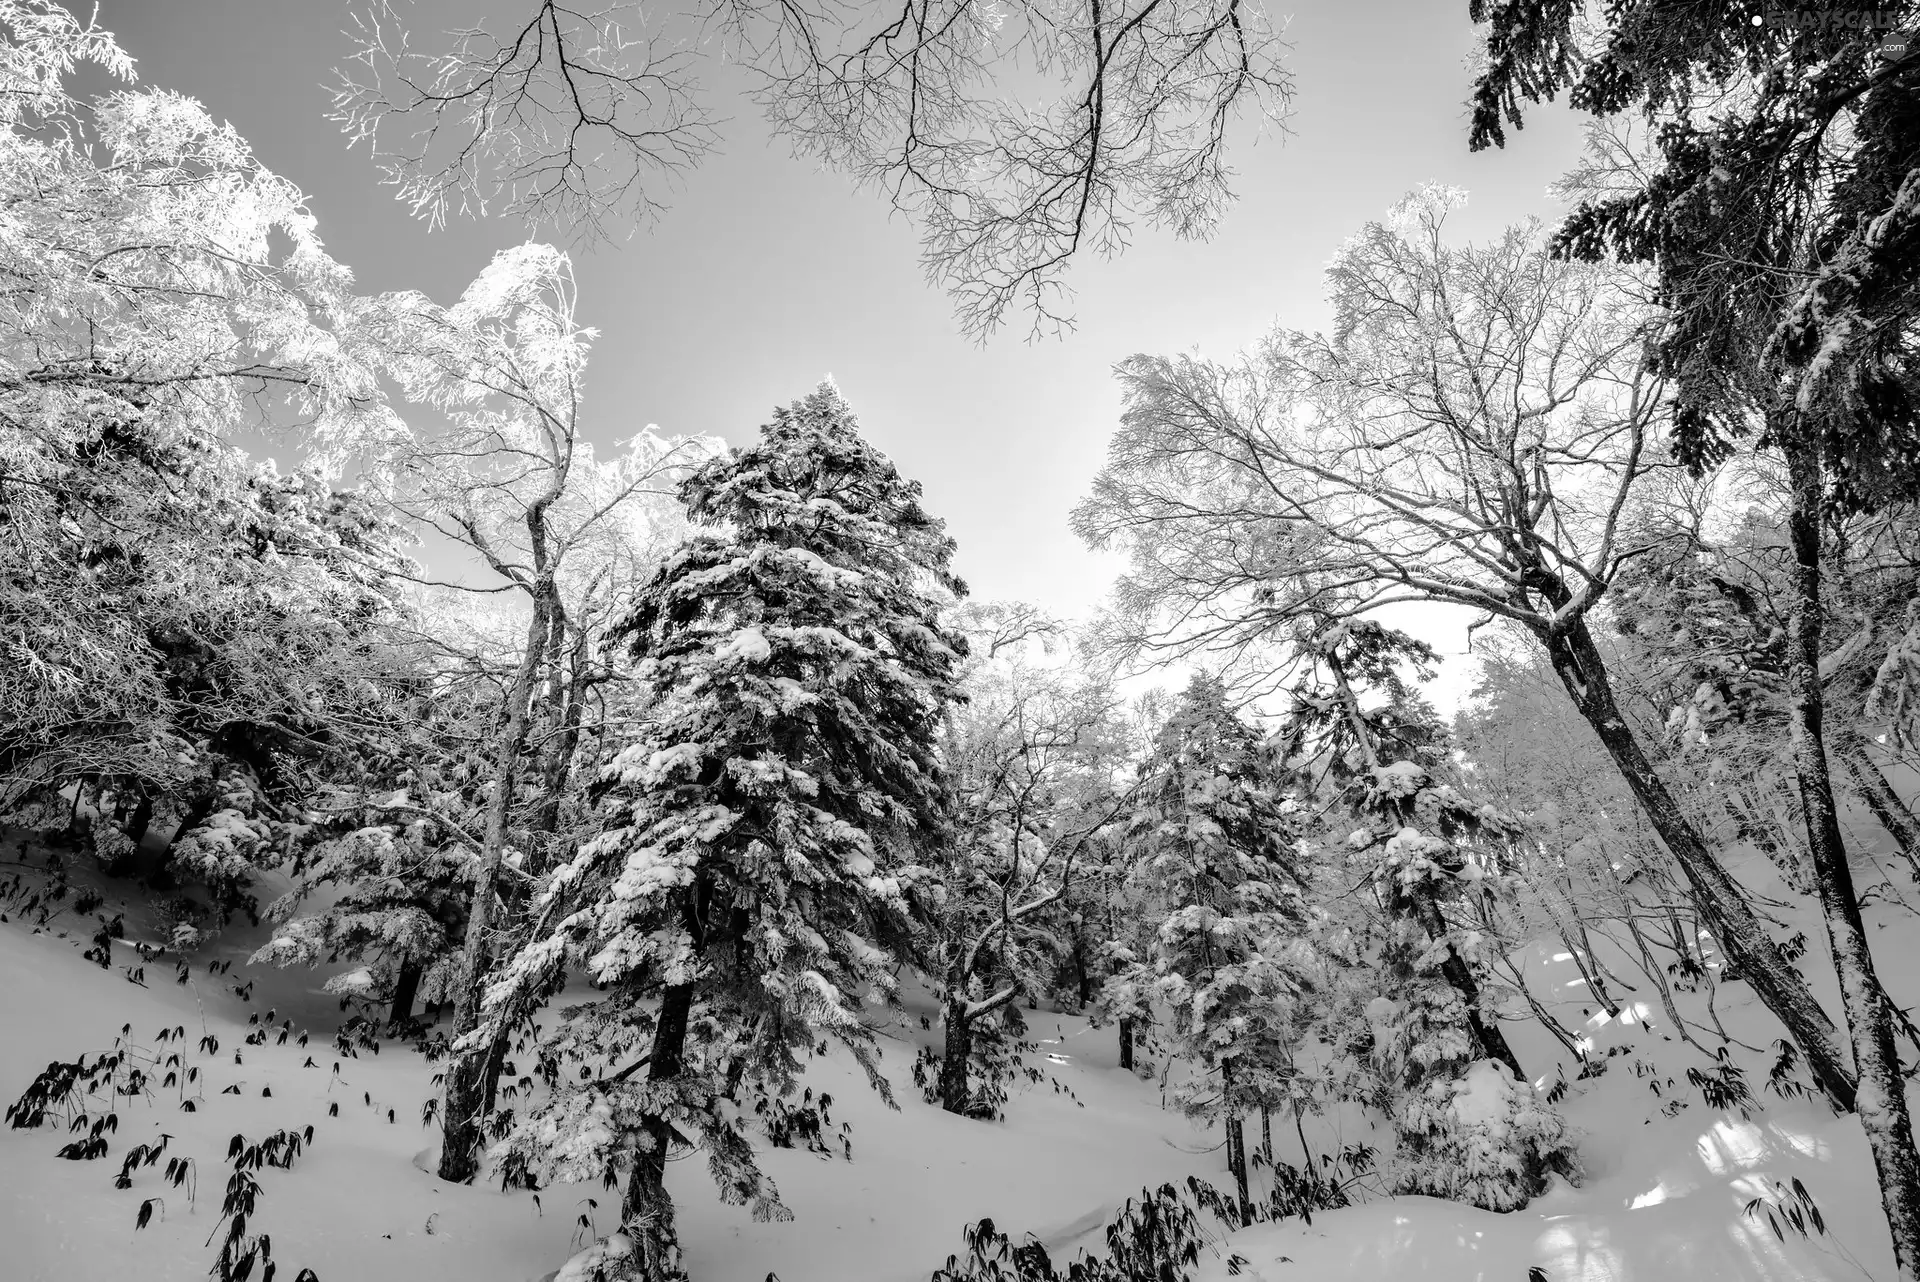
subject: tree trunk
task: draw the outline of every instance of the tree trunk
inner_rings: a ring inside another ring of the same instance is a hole
[[[529,705],[544,650],[551,586],[545,583],[535,590],[533,613],[521,659],[506,698],[506,720],[498,738],[486,820],[466,934],[454,991],[455,1010],[451,1038],[456,1044],[479,1027],[489,945],[494,930],[493,907],[505,850],[516,777],[529,735]],[[443,1108],[443,1145],[438,1174],[445,1180],[467,1183],[477,1174],[483,1111],[489,1091],[484,1079],[490,1065],[498,1067],[490,1042],[453,1056],[446,1072]]]
[[[558,863],[559,847],[554,838],[558,828],[560,807],[578,751],[588,685],[589,636],[584,626],[575,628],[572,642],[563,659],[562,646],[567,616],[557,607],[553,611],[553,633],[549,649],[550,672],[546,697],[548,717],[553,734],[542,767],[541,795],[530,828],[547,839],[534,841],[527,872],[536,876]]]
[[[1224,1124],[1229,1170],[1235,1180],[1241,1223],[1249,1221],[1251,1207],[1243,1122],[1231,1098],[1232,1066],[1230,1061],[1222,1063],[1222,1082],[1227,1111],[1224,1117]]]
[[[1833,755],[1838,757],[1850,780],[1882,827],[1899,845],[1916,878],[1920,880],[1920,827],[1858,741],[1844,741]]]
[[[1859,1074],[1856,1106],[1872,1152],[1899,1278],[1920,1278],[1920,1155],[1916,1153],[1889,1000],[1877,977],[1852,880],[1834,802],[1824,749],[1823,694],[1819,671],[1823,611],[1820,578],[1820,521],[1824,500],[1822,466],[1812,444],[1791,440],[1785,445],[1792,498],[1788,522],[1794,557],[1794,600],[1788,630],[1791,747],[1806,820],[1807,839]]]
[[[580,736],[586,643],[585,630],[577,632],[569,677],[563,680],[562,641],[567,618],[557,599],[550,599],[547,662],[549,669],[540,716],[552,738],[540,772],[539,795],[530,824],[527,856],[522,871],[533,877],[553,866],[561,800],[568,783]],[[496,1108],[499,1079],[507,1054],[512,1021],[503,1021],[487,1050],[481,1073],[483,1088],[482,1117],[490,1116]],[[511,953],[527,941],[523,929],[510,940],[506,952]],[[506,901],[518,908],[524,895],[507,895]]]
[[[1133,1020],[1128,1017],[1122,1017],[1118,1020],[1119,1068],[1132,1072],[1135,1068]]]
[[[1079,1004],[1083,1012],[1090,1003],[1092,995],[1092,980],[1086,960],[1084,941],[1076,929],[1073,939],[1073,959],[1075,963]]]
[[[1442,976],[1460,995],[1467,1009],[1469,1023],[1482,1052],[1482,1057],[1500,1062],[1508,1068],[1516,1082],[1528,1081],[1496,1018],[1489,1018],[1483,1014],[1479,990],[1470,968],[1451,945],[1441,966]],[[1446,938],[1447,929],[1443,916],[1431,896],[1422,890],[1416,890],[1408,896],[1415,916],[1431,939],[1437,941]]]
[[[621,1223],[636,1245],[631,1274],[644,1282],[675,1282],[685,1276],[680,1270],[674,1207],[664,1179],[673,1139],[672,1127],[664,1117],[649,1115],[643,1121],[641,1141],[623,1200]],[[693,994],[691,984],[669,987],[662,996],[648,1068],[648,1081],[659,1084],[677,1076],[681,1071]]]
[[[967,1016],[965,1000],[950,997],[946,1003],[943,1017],[944,1029],[944,1047],[939,1076],[939,1092],[942,1108],[947,1112],[964,1115],[969,1101],[968,1071],[972,1045],[972,1026]]]
[[[1250,1220],[1251,1206],[1248,1167],[1245,1146],[1243,1120],[1237,1115],[1232,1115],[1225,1121],[1230,1169],[1234,1177],[1241,1220],[1243,1224]]]
[[[1832,1021],[1758,920],[1744,892],[1714,856],[1663,781],[1617,706],[1603,661],[1584,618],[1576,618],[1562,630],[1537,632],[1563,685],[1612,758],[1656,831],[1687,877],[1696,909],[1728,958],[1802,1050],[1814,1078],[1837,1110],[1852,1111],[1856,1089],[1853,1074],[1840,1046]]]
[[[137,852],[142,844],[151,825],[155,805],[153,797],[143,791],[138,796],[123,830]]]
[[[136,850],[133,859],[137,877],[157,889],[171,889],[175,883],[169,867],[175,845],[202,826],[215,812],[219,797],[213,787],[209,789],[194,798],[163,844],[157,842],[152,849],[147,848],[144,839],[136,841]],[[142,827],[143,835],[150,826],[151,811]]]
[[[423,975],[423,968],[415,961],[409,960],[401,963],[392,1000],[389,1019],[390,1027],[398,1028],[410,1020],[419,985]]]

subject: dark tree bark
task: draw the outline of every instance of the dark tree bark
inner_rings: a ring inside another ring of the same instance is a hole
[[[973,1040],[972,1022],[967,1016],[965,998],[948,997],[943,1015],[944,1039],[938,1086],[942,1108],[949,1113],[965,1114],[969,1100],[968,1072]]]
[[[1135,1054],[1133,1020],[1128,1017],[1123,1017],[1118,1020],[1119,1067],[1130,1072],[1135,1069]]]
[[[635,1275],[643,1282],[676,1282],[684,1276],[680,1270],[674,1206],[665,1184],[665,1173],[674,1137],[671,1125],[665,1118],[650,1115],[645,1118],[639,1147],[622,1203],[622,1224],[636,1244]],[[654,1083],[667,1082],[681,1073],[694,988],[684,984],[667,988],[661,1000],[648,1067],[648,1080]]]
[[[1227,1104],[1228,1111],[1223,1120],[1229,1169],[1235,1181],[1240,1215],[1243,1224],[1250,1219],[1251,1205],[1243,1121],[1231,1102],[1232,1064],[1228,1061],[1221,1064],[1223,1094],[1229,1096]]]
[[[403,1026],[410,1020],[419,985],[423,975],[423,969],[418,962],[407,960],[400,965],[390,1011],[389,1026],[396,1028]]]
[[[1484,1058],[1495,1060],[1506,1066],[1517,1083],[1527,1080],[1496,1018],[1488,1018],[1482,1011],[1480,991],[1469,966],[1450,945],[1441,967],[1442,976],[1460,995],[1466,1007],[1468,1020]],[[1446,937],[1447,929],[1442,913],[1429,894],[1416,891],[1409,896],[1414,914],[1430,938],[1437,941]]]
[[[1876,973],[1850,872],[1825,758],[1823,695],[1820,670],[1822,624],[1820,522],[1824,504],[1824,476],[1816,445],[1783,432],[1792,503],[1787,521],[1794,555],[1794,599],[1788,629],[1788,673],[1792,752],[1806,821],[1807,839],[1858,1070],[1856,1107],[1872,1153],[1900,1277],[1920,1277],[1920,1154],[1916,1154],[1890,1003]]]
[[[585,626],[573,627],[571,643],[562,647],[569,620],[556,603],[549,653],[549,680],[545,698],[545,714],[551,734],[541,769],[541,792],[530,827],[535,835],[527,871],[537,877],[569,853],[559,850],[555,838],[559,824],[559,811],[579,749],[586,701],[593,679],[589,661],[589,636]]]
[[[1086,951],[1083,938],[1076,928],[1073,938],[1073,959],[1076,969],[1076,978],[1079,1004],[1083,1011],[1090,1003],[1092,996],[1092,981],[1086,958]]]
[[[1818,1085],[1837,1110],[1852,1111],[1857,1087],[1832,1021],[1761,924],[1741,887],[1715,858],[1662,779],[1618,707],[1605,666],[1583,617],[1575,617],[1560,630],[1536,632],[1567,692],[1614,761],[1656,831],[1687,877],[1692,899],[1703,923],[1715,935],[1723,952],[1799,1046]]]
[[[142,789],[131,807],[116,806],[115,820],[119,818],[119,812],[124,812],[127,818],[119,825],[122,832],[132,844],[131,854],[114,859],[104,870],[109,877],[142,876],[147,871],[145,865],[147,858],[143,851],[143,845],[151,823],[154,810],[154,798]]]
[[[1251,1203],[1243,1120],[1237,1115],[1232,1115],[1225,1122],[1230,1168],[1235,1182],[1241,1218],[1243,1223],[1250,1219]]]

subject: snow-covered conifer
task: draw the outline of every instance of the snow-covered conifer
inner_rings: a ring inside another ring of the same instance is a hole
[[[1430,709],[1398,671],[1405,664],[1419,671],[1433,660],[1429,647],[1369,620],[1346,620],[1301,639],[1317,674],[1296,689],[1295,735],[1316,723],[1327,732],[1323,749],[1337,756],[1358,823],[1344,841],[1351,862],[1368,871],[1387,922],[1377,975],[1382,991],[1366,1008],[1373,1035],[1372,1063],[1381,1080],[1376,1100],[1390,1112],[1396,1139],[1391,1175],[1398,1191],[1440,1196],[1503,1211],[1523,1206],[1543,1189],[1552,1170],[1571,1175],[1577,1170],[1564,1125],[1524,1076],[1499,1024],[1501,987],[1490,980],[1492,952],[1504,946],[1484,902],[1506,879],[1498,851],[1518,825],[1494,807],[1473,800],[1448,779],[1447,736]],[[1368,693],[1385,695],[1384,705],[1364,706]]]
[[[1182,1095],[1189,1112],[1225,1122],[1229,1157],[1244,1207],[1249,1193],[1241,1115],[1268,1106],[1287,1072],[1296,999],[1311,979],[1315,959],[1305,942],[1307,909],[1301,894],[1297,825],[1280,770],[1262,735],[1235,713],[1218,678],[1196,675],[1160,733],[1143,774],[1129,839],[1147,900],[1155,906],[1149,983],[1152,996],[1171,1010],[1175,1046],[1197,1072]],[[1115,1008],[1138,1004],[1144,976],[1138,967],[1124,967],[1110,985]]]
[[[758,442],[703,465],[680,488],[694,532],[640,591],[625,622],[650,710],[645,731],[602,774],[604,832],[555,873],[539,907],[551,924],[511,961],[488,997],[494,1011],[527,986],[554,982],[567,958],[577,958],[603,995],[568,1014],[552,1049],[599,1066],[602,1075],[518,1132],[514,1150],[538,1172],[596,1178],[631,1161],[623,1219],[638,1247],[624,1266],[652,1282],[678,1272],[672,1209],[662,1178],[671,1149],[698,1142],[723,1196],[764,1216],[784,1214],[775,1189],[756,1169],[735,1099],[742,1087],[779,1095],[824,1036],[849,1044],[883,1091],[861,1005],[886,999],[896,960],[911,947],[921,848],[944,840],[951,804],[934,744],[965,645],[937,622],[940,606],[965,587],[948,569],[954,543],[920,504],[920,489],[861,437],[842,394],[829,382],[773,417]]]

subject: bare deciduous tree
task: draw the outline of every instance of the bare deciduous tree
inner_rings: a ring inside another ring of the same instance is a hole
[[[1552,260],[1531,228],[1516,229],[1488,247],[1450,247],[1442,226],[1458,195],[1428,188],[1346,245],[1330,273],[1337,321],[1332,337],[1276,332],[1258,353],[1235,364],[1136,356],[1119,369],[1129,407],[1093,496],[1076,511],[1075,525],[1093,545],[1129,548],[1135,569],[1122,579],[1107,641],[1125,653],[1256,655],[1307,610],[1349,617],[1405,600],[1454,604],[1515,623],[1537,642],[1686,875],[1699,913],[1742,974],[1805,1050],[1814,1075],[1836,1105],[1851,1107],[1855,1081],[1829,1019],[1691,820],[1621,710],[1589,622],[1623,565],[1643,550],[1626,535],[1629,496],[1655,462],[1650,435],[1664,411],[1663,389],[1644,361],[1647,316],[1612,269]]]
[[[543,774],[559,770],[554,761],[530,762],[535,728],[559,720],[564,689],[553,637],[566,632],[569,558],[598,564],[581,590],[590,597],[611,564],[634,574],[645,557],[649,521],[645,499],[665,496],[677,466],[694,458],[696,446],[641,434],[623,457],[599,461],[581,432],[581,382],[593,333],[574,321],[575,284],[568,258],[547,246],[527,245],[503,252],[451,309],[405,295],[389,301],[391,366],[408,397],[445,415],[445,430],[407,438],[380,474],[396,509],[480,558],[494,582],[478,589],[523,596],[529,605],[524,637],[504,667],[500,717],[488,745],[492,771],[454,1007],[455,1057],[447,1073],[440,1175],[449,1180],[468,1180],[477,1172],[480,1123],[491,1097],[505,1028],[497,1018],[483,1029],[481,1007],[486,974],[508,931],[499,909],[501,879],[531,872],[509,860],[516,791],[521,774],[537,763]]]
[[[595,235],[662,210],[661,186],[717,146],[720,126],[698,73],[707,56],[746,68],[751,99],[793,147],[875,190],[921,225],[925,273],[952,296],[963,328],[982,337],[1023,309],[1035,335],[1071,325],[1065,270],[1076,254],[1117,255],[1141,220],[1187,239],[1210,235],[1232,196],[1226,153],[1230,126],[1242,113],[1277,122],[1291,94],[1280,33],[1252,0],[1080,0],[1068,5],[939,0],[871,8],[822,0],[725,0],[663,15],[631,3],[584,7],[540,0],[520,26],[458,30],[443,53],[419,52],[390,0],[356,17],[356,62],[334,85],[334,117],[372,156],[413,211],[431,220],[490,210]]]

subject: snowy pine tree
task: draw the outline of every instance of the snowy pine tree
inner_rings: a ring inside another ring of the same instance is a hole
[[[1243,1209],[1248,1204],[1248,1174],[1241,1116],[1270,1106],[1288,1069],[1296,1000],[1314,970],[1296,852],[1297,828],[1280,772],[1260,733],[1237,717],[1218,678],[1196,676],[1164,727],[1145,767],[1130,836],[1138,862],[1135,874],[1158,918],[1148,961],[1121,970],[1110,983],[1110,1005],[1120,1012],[1136,1008],[1144,989],[1171,1010],[1174,1045],[1196,1072],[1181,1094],[1189,1113],[1222,1120]]]
[[[1520,1208],[1542,1191],[1552,1170],[1571,1175],[1577,1170],[1564,1124],[1528,1082],[1499,1025],[1499,988],[1490,981],[1491,951],[1504,946],[1482,901],[1501,884],[1498,843],[1518,829],[1512,818],[1465,795],[1447,779],[1447,737],[1429,707],[1399,672],[1403,664],[1422,672],[1434,657],[1423,643],[1367,620],[1346,620],[1302,638],[1325,681],[1296,688],[1295,736],[1318,723],[1361,823],[1345,839],[1353,863],[1367,869],[1386,918],[1386,941],[1379,958],[1380,993],[1365,1010],[1373,1031],[1372,1062],[1397,1139],[1391,1173],[1397,1191],[1433,1195],[1501,1211]],[[1383,705],[1363,706],[1363,693],[1386,696]]]
[[[678,1274],[678,1255],[664,1169],[672,1149],[698,1142],[725,1200],[750,1205],[758,1217],[786,1214],[743,1134],[742,1089],[780,1096],[824,1036],[846,1042],[885,1092],[860,1004],[886,1000],[896,960],[911,949],[915,888],[928,877],[915,849],[943,840],[951,802],[933,746],[965,645],[937,623],[939,606],[965,586],[947,569],[954,544],[920,504],[920,489],[860,437],[846,401],[830,382],[775,416],[756,444],[705,464],[680,487],[695,532],[641,591],[625,623],[650,707],[645,733],[607,768],[601,782],[606,829],[557,872],[537,909],[553,921],[509,965],[489,996],[489,1010],[503,1010],[517,990],[554,984],[567,959],[579,959],[603,996],[570,1012],[549,1050],[598,1066],[601,1075],[519,1132],[512,1151],[538,1172],[597,1179],[630,1160],[620,1268],[652,1282]]]

